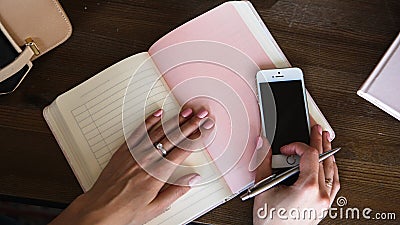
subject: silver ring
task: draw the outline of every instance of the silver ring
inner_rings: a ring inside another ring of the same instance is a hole
[[[167,155],[167,152],[165,148],[164,148],[162,143],[155,143],[155,148],[161,153],[163,157]]]
[[[333,183],[332,180],[333,179],[328,178],[326,180],[325,178],[325,183],[327,187],[332,188]]]

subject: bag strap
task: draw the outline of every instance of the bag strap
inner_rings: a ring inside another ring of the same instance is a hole
[[[31,59],[35,54],[35,53],[32,49],[32,48],[27,45],[25,48],[15,60],[4,68],[0,69],[0,82],[4,81],[5,80],[13,75],[23,68],[25,65],[29,63]]]
[[[31,37],[26,38],[25,41],[25,49],[21,52],[20,48],[19,47],[15,42],[14,40],[7,31],[3,25],[0,20],[0,32],[2,32],[18,52],[20,52],[19,56],[12,62],[8,65],[3,68],[0,69],[0,82],[1,82],[7,79],[15,74],[22,69],[25,65],[30,64],[31,66],[31,60],[33,56],[36,56],[40,54],[40,53],[39,49],[34,41]]]

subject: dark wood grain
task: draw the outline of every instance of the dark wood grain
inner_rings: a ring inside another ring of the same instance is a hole
[[[346,197],[350,207],[370,207],[376,212],[395,212],[399,218],[400,186],[400,122],[396,120],[355,94],[357,90],[374,68],[400,30],[400,2],[396,0],[294,0],[262,1],[253,1],[253,3],[291,63],[303,69],[308,89],[336,132],[335,146],[342,146],[343,150],[337,156],[342,188],[338,195]],[[160,1],[89,0],[85,1],[60,1],[73,24],[74,31],[72,36],[67,42],[38,59],[29,75],[16,92],[7,96],[0,96],[0,195],[5,195],[64,203],[69,203],[82,192],[67,162],[42,117],[42,110],[59,95],[89,78],[103,69],[126,57],[146,50],[158,39],[171,30],[194,17],[211,9],[224,1],[178,1],[174,0]],[[251,224],[252,201],[243,203],[236,198],[201,217],[200,221],[218,224]],[[359,224],[357,220],[324,219],[323,224]],[[383,221],[360,220],[364,223],[374,223]]]

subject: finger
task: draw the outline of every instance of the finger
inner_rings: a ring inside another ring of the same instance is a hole
[[[174,185],[170,185],[164,190],[160,192],[157,196],[148,206],[153,215],[158,215],[162,213],[167,210],[169,206],[179,198],[190,190],[192,186],[194,186],[201,178],[199,174],[189,174],[182,177],[176,181],[176,183],[184,185],[185,186]]]
[[[192,152],[196,150],[200,150],[204,149],[204,145],[198,139],[194,140],[198,136],[199,132],[199,130],[198,130],[194,132],[183,142],[180,145],[184,146],[185,148],[178,147],[174,147],[168,154],[164,159],[163,157],[161,162],[158,162],[160,169],[161,172],[162,170],[162,176],[167,178],[171,176],[171,175],[175,170],[178,165],[182,164],[182,163]]]
[[[186,151],[195,152],[204,150],[207,146],[208,146],[215,140],[217,129],[213,129],[216,127],[215,126],[214,120],[210,118],[206,118],[203,123],[203,121],[200,122],[201,126],[186,138],[182,141],[178,143],[176,147],[178,147]]]
[[[181,164],[183,160],[187,158],[192,152],[198,150],[202,150],[205,148],[203,142],[198,140],[208,137],[209,131],[214,125],[214,121],[210,119],[203,123],[201,128],[205,127],[206,130],[201,130],[198,128],[187,137],[183,141],[179,143],[179,147],[172,146],[172,148],[168,148],[168,152],[167,156],[163,155],[162,150],[157,149],[149,139],[142,141],[144,143],[142,147],[143,147],[144,151],[133,152],[136,160],[150,169],[153,170],[164,180],[170,176],[175,169],[177,165]],[[163,145],[163,149],[167,151],[164,146]],[[158,169],[158,167],[162,167],[162,169]]]
[[[208,111],[204,110],[202,110],[196,114],[196,116],[191,117],[191,118],[183,123],[180,127],[180,129],[175,129],[166,134],[166,136],[164,137],[159,141],[167,151],[170,151],[174,146],[178,146],[179,143],[187,139],[187,137],[191,135],[194,132],[199,129],[199,128],[203,123],[207,126],[204,128],[210,128],[214,125],[212,120],[209,120],[211,121],[205,119],[208,114]],[[207,123],[203,122],[207,121]]]
[[[256,168],[256,173],[255,182],[257,182],[263,179],[264,179],[272,174],[272,152],[270,149],[270,145],[268,141],[265,137],[262,137],[263,143],[261,148],[263,152],[267,152],[267,153],[260,165]]]
[[[164,158],[171,163],[167,163],[167,166],[168,168],[163,167],[163,169],[166,173],[171,174],[172,174],[176,167],[177,166],[181,164],[192,152],[191,151],[187,151],[181,148],[175,147],[174,149],[169,152],[169,154]]]
[[[317,124],[311,128],[310,139],[310,146],[313,147],[319,151],[319,154],[321,154],[323,153],[322,138],[322,128],[321,126]]]
[[[319,164],[319,154],[318,150],[303,143],[295,142],[281,147],[280,151],[286,155],[292,155],[296,154],[300,156],[300,172],[299,177],[295,184],[296,185],[302,185],[311,182],[311,184],[318,184]]]
[[[332,189],[330,194],[331,204],[331,206],[336,196],[340,189],[340,183],[339,179],[338,168],[334,158],[333,159],[333,169],[334,173],[333,178],[333,182]],[[333,155],[332,157],[334,157]]]
[[[167,182],[178,166],[182,164],[182,162],[194,151],[176,147],[174,147],[164,158],[158,153],[159,158],[154,158],[153,162],[151,166],[147,167],[147,171],[148,171],[155,176],[160,180],[164,182]],[[200,149],[204,149],[201,141],[196,141],[192,142],[193,138],[197,137],[199,132],[195,132],[189,136],[187,140],[186,140],[181,144],[187,146],[188,149],[194,149],[194,147],[198,147]],[[187,144],[184,142],[188,142]]]
[[[253,154],[248,167],[248,170],[252,172],[253,171],[257,169],[264,161],[264,160],[267,156],[269,151],[270,151],[270,145],[267,139],[261,136],[257,138],[257,143],[256,148]]]
[[[322,128],[321,126],[317,124],[312,127],[310,137],[310,146],[313,147],[318,150],[319,154],[322,154],[323,152],[322,137]],[[322,162],[320,163],[319,164],[319,170],[318,177],[319,185],[321,189],[327,191],[326,188],[326,183],[324,171],[324,167]]]
[[[314,127],[312,126],[317,125],[317,123],[311,115],[309,114],[310,123],[310,127]]]
[[[327,192],[330,196],[331,190],[333,187],[334,168],[333,161],[333,156],[331,156],[324,160],[323,164],[325,179],[325,184],[327,191]],[[329,132],[325,131],[323,133],[323,152],[327,152],[327,151],[331,150],[330,136]]]
[[[172,118],[167,121],[159,126],[149,131],[147,137],[142,140],[139,147],[138,146],[137,151],[134,152],[137,159],[137,160],[144,161],[151,161],[151,159],[155,159],[157,160],[163,156],[161,152],[160,153],[161,150],[154,149],[154,143],[156,143],[165,136],[164,130],[166,132],[179,126],[179,124],[190,118],[191,115],[193,111],[191,108],[186,108],[180,113],[178,117],[178,121],[176,121],[176,118]],[[149,150],[153,150],[157,153],[156,156],[158,157],[149,156],[148,154]],[[164,146],[163,147],[165,150]]]
[[[323,134],[323,152],[326,152],[332,149],[330,139],[330,135],[328,131],[324,131]],[[334,156],[328,158],[329,160],[330,158],[333,163],[333,157]]]
[[[179,115],[178,119],[174,117],[163,123],[159,126],[149,132],[149,136],[152,143],[155,143],[160,141],[165,135],[165,134],[170,132],[173,130],[178,128],[178,126],[190,118],[193,112],[194,111],[190,108],[185,108]]]
[[[162,113],[163,115],[163,109],[159,109],[152,114],[153,115],[148,116],[144,122],[137,128],[135,130],[129,137],[126,141],[128,146],[130,149],[135,147],[138,145],[145,135],[147,135],[148,131],[152,129],[161,119]]]

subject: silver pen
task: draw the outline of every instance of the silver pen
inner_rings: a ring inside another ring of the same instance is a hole
[[[270,176],[258,182],[247,190],[247,192],[241,196],[242,201],[252,198],[268,190],[277,185],[288,178],[299,172],[299,165],[278,174],[273,174]],[[319,158],[319,162],[320,162],[326,159],[339,151],[341,148],[339,147],[320,154]]]

